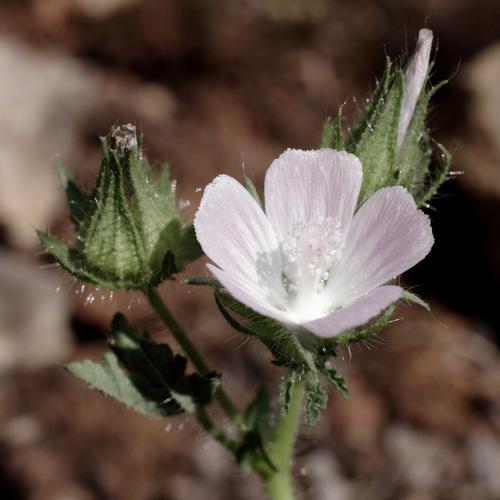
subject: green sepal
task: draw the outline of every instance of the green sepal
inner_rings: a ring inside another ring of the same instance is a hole
[[[218,281],[214,278],[210,277],[192,277],[194,278],[189,278],[182,280],[182,284],[196,286],[207,286],[216,289],[220,287],[220,285]]]
[[[343,149],[358,156],[363,168],[363,181],[357,205],[361,204],[380,188],[395,185],[403,186],[411,193],[419,207],[425,205],[434,195],[447,178],[451,160],[451,156],[442,145],[435,143],[429,136],[426,126],[430,100],[439,89],[448,82],[444,81],[428,89],[428,79],[425,84],[414,111],[402,144],[398,148],[397,137],[404,84],[403,71],[400,64],[394,64],[387,58],[384,74],[364,109],[361,117],[346,140],[342,142],[342,122],[340,112],[335,123],[329,118],[325,123],[323,131],[322,145]]]
[[[256,187],[251,178],[246,175],[243,176],[244,182],[244,186],[247,190],[258,203],[261,207],[262,208],[263,207],[263,203],[260,197]]]
[[[111,334],[109,342],[111,351],[105,354],[103,362],[99,364],[89,360],[71,363],[66,367],[69,371],[92,387],[142,413],[154,416],[174,415],[184,412],[195,412],[198,407],[209,404],[220,383],[220,377],[214,373],[203,376],[186,373],[187,361],[185,357],[173,353],[168,344],[156,343],[146,335],[139,335],[120,313],[113,318]]]
[[[74,182],[69,173],[67,168],[59,158],[55,164],[61,186],[65,193],[72,222],[77,227],[84,218],[85,217],[86,207],[88,203],[88,198]]]
[[[403,73],[399,69],[392,78],[391,88],[383,101],[383,106],[379,106],[371,118],[352,151],[360,160],[363,167],[363,179],[358,203],[362,203],[382,187],[396,184],[394,175],[396,156],[396,148],[400,111],[403,94]]]
[[[401,299],[417,305],[429,311],[431,310],[430,305],[422,299],[417,295],[413,293],[408,291],[404,291],[402,295]]]
[[[395,305],[391,305],[373,322],[360,329],[354,330],[349,330],[330,340],[337,345],[350,344],[364,341],[377,334],[390,322],[393,313],[395,309]]]
[[[435,143],[439,153],[441,161],[438,163],[436,168],[437,172],[433,173],[429,172],[428,171],[423,184],[425,189],[416,197],[416,202],[418,207],[425,205],[435,195],[442,184],[447,180],[451,164],[452,157],[448,150],[442,145],[438,143]]]
[[[378,114],[380,114],[384,104],[386,96],[393,78],[392,71],[393,64],[389,58],[386,58],[386,63],[383,75],[381,79],[377,84],[376,88],[373,94],[369,99],[367,104],[365,107],[362,117],[359,121],[358,125],[354,127],[346,142],[346,151],[353,152],[363,136],[369,128],[373,126],[372,124]]]
[[[337,390],[346,398],[350,397],[347,381],[337,370],[323,366],[322,371],[326,378],[335,388]]]
[[[321,148],[329,148],[337,150],[343,150],[345,146],[342,128],[342,106],[338,111],[337,115],[335,119],[328,117],[325,121],[323,128],[323,132],[321,142]]]

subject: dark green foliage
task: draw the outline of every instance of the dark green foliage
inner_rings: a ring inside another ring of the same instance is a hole
[[[102,362],[98,363],[88,360],[68,364],[66,368],[71,373],[102,393],[111,397],[142,413],[153,416],[164,416],[187,412],[195,412],[197,407],[209,404],[219,385],[219,378],[215,373],[204,376],[186,373],[187,359],[180,355],[175,355],[167,344],[156,343],[147,336],[140,336],[123,316],[119,314],[113,320],[110,342],[111,352],[106,353]]]
[[[271,473],[276,470],[265,448],[266,437],[269,432],[269,421],[271,417],[271,410],[267,393],[261,389],[246,410],[243,417],[244,421],[245,431],[236,451],[236,458],[241,467],[246,470],[258,470],[261,474]]]

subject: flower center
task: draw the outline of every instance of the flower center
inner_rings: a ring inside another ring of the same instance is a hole
[[[306,223],[298,222],[293,225],[287,240],[282,243],[281,250],[282,256],[283,284],[288,296],[287,305],[290,312],[302,320],[313,319],[330,312],[331,305],[323,292],[325,287],[342,255],[345,244],[344,232],[340,222],[330,217],[319,216]]]

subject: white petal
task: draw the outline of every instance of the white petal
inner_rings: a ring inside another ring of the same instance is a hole
[[[237,300],[250,308],[260,314],[274,319],[285,324],[291,322],[286,313],[269,304],[266,297],[262,295],[262,292],[260,288],[252,286],[251,282],[244,283],[231,277],[228,273],[212,265],[208,264],[207,266],[224,288],[226,288],[233,297]]]
[[[352,219],[361,184],[362,168],[358,158],[346,152],[329,149],[306,151],[289,149],[273,161],[265,176],[265,203],[266,213],[278,237],[283,241],[290,235],[294,224],[305,224],[319,217],[330,217],[346,231]]]
[[[244,283],[248,282],[267,290],[269,295],[285,297],[285,293],[282,289],[280,256],[276,237],[264,213],[259,205],[243,186],[233,178],[226,175],[219,175],[205,189],[194,223],[197,238],[206,255],[233,278]]]
[[[370,293],[345,307],[337,310],[325,317],[306,323],[302,324],[302,326],[316,335],[322,337],[332,337],[338,335],[344,331],[355,327],[363,325],[386,308],[391,304],[400,298],[403,290],[399,287],[395,286],[382,286],[370,292]]]
[[[431,30],[425,29],[420,29],[415,51],[405,70],[404,79],[404,87],[398,128],[397,147],[399,148],[403,143],[415,109],[418,100],[427,77],[430,56],[433,38],[433,34]]]
[[[418,210],[412,196],[401,186],[380,189],[362,205],[355,215],[348,235],[343,257],[338,266],[338,271],[330,280],[327,286],[335,306],[345,305],[399,275],[416,264],[428,254],[434,241],[429,219],[422,211]]]

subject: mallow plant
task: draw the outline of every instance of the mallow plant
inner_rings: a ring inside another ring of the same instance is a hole
[[[355,126],[345,127],[341,108],[335,118],[326,120],[319,149],[284,151],[267,169],[262,199],[249,177],[242,181],[220,174],[206,187],[192,226],[182,220],[168,168],[156,173],[142,153],[142,141],[131,124],[115,127],[102,141],[103,158],[94,189],[86,194],[75,184],[63,166],[58,167],[75,232],[74,243],[68,246],[47,233],[38,232],[42,245],[68,273],[82,281],[110,289],[136,290],[143,293],[183,352],[175,353],[167,343],[158,342],[135,328],[119,313],[112,322],[108,349],[100,362],[85,360],[68,363],[67,370],[93,388],[145,415],[163,418],[190,412],[208,434],[226,448],[242,468],[260,475],[271,500],[293,500],[292,456],[302,414],[310,425],[314,425],[327,405],[329,385],[348,397],[348,383],[328,362],[344,346],[371,338],[389,322],[398,301],[407,300],[428,308],[425,302],[402,287],[397,277],[426,257],[434,242],[429,218],[422,210],[446,178],[451,158],[444,148],[430,138],[426,124],[430,99],[438,87],[429,84],[432,32],[424,28],[419,34],[416,49],[405,65],[387,59],[385,71]],[[270,352],[271,361],[282,374],[280,387],[271,393],[267,382],[246,407],[234,403],[223,387],[221,375],[203,359],[193,341],[161,298],[157,288],[167,280],[173,280],[189,263],[205,254],[208,259],[206,276],[177,281],[179,286],[206,286],[223,318],[238,332],[262,342]],[[228,418],[221,424],[206,409],[211,405],[219,405]]]

